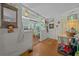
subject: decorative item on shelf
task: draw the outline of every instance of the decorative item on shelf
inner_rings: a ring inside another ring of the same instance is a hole
[[[7,28],[8,24],[10,24],[14,26],[14,28],[17,28],[17,17],[18,19],[17,13],[18,9],[15,7],[8,4],[2,3],[1,6],[1,27],[3,28]]]
[[[14,26],[12,25],[8,25],[8,33],[14,32]]]

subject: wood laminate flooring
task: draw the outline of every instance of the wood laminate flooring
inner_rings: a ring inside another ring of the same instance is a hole
[[[57,52],[58,43],[57,40],[53,39],[47,39],[45,40],[40,42],[35,45],[33,45],[33,51],[30,53],[25,52],[25,53],[21,55],[24,56],[63,56],[63,55]]]

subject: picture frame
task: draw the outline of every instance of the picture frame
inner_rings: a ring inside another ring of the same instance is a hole
[[[53,24],[49,24],[49,28],[52,29],[54,28],[54,22]]]
[[[18,9],[17,8],[7,4],[3,3],[1,5],[1,28],[7,28],[9,24],[10,25],[11,25],[15,28],[19,27],[17,25],[18,13],[17,14]]]

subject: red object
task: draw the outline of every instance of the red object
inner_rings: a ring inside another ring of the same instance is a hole
[[[69,45],[65,45],[64,50],[66,53],[70,52],[72,50],[67,46]]]

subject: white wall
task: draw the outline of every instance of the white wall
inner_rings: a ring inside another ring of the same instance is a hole
[[[1,30],[0,33],[0,55],[19,55],[28,49],[30,49],[31,48],[32,50],[32,32],[31,31],[29,32],[24,33],[23,31],[22,24],[21,19],[22,21],[22,9],[20,5],[21,4],[11,4],[9,5],[16,6],[18,9],[18,28],[14,29],[14,32],[13,33],[9,33],[8,34],[7,29],[0,29]],[[24,35],[24,40],[23,37],[23,33]],[[1,8],[0,7],[0,9],[1,9]]]
[[[79,17],[79,7],[76,8],[74,8],[65,12],[61,15],[59,17],[55,17],[54,22],[54,29],[49,29],[49,32],[50,38],[58,39],[58,36],[62,35],[62,31],[64,31],[62,27],[62,21],[67,19],[63,19],[61,18],[66,17],[72,14],[78,14],[78,19]],[[58,27],[55,26],[59,23],[56,22],[60,21],[60,23]],[[50,20],[52,19],[48,19],[49,21],[49,25],[51,23]]]
[[[46,30],[41,30],[40,33],[40,41],[44,40],[48,38],[48,34]]]
[[[58,39],[58,36],[61,35],[62,29],[61,25],[62,26],[62,24],[59,24],[59,26],[57,28],[56,25],[57,24],[59,23],[56,22],[60,21],[61,23],[61,15],[62,15],[66,12],[79,6],[79,4],[77,3],[65,3],[67,4],[61,3],[38,3],[40,4],[36,3],[36,4],[29,3],[25,5],[27,6],[31,9],[40,14],[47,18],[56,18],[54,19],[55,25],[54,29],[49,29],[49,33],[48,33],[50,37],[51,38]],[[47,20],[50,21],[50,19]]]
[[[20,53],[24,52],[28,49],[32,49],[32,31],[26,31],[28,32],[24,32],[23,39],[20,40],[18,46],[19,51]]]
[[[61,33],[62,27],[61,26],[61,19],[59,17],[55,17],[54,20],[53,18],[49,19],[51,18],[48,18],[48,26],[49,31],[48,32],[48,36],[49,38],[58,39],[58,37]],[[53,23],[54,24],[54,28],[50,29],[49,26],[49,24],[52,24]],[[53,19],[54,21],[52,22],[50,21]],[[58,24],[58,20],[60,23],[60,24]],[[58,27],[55,26],[58,25]]]

